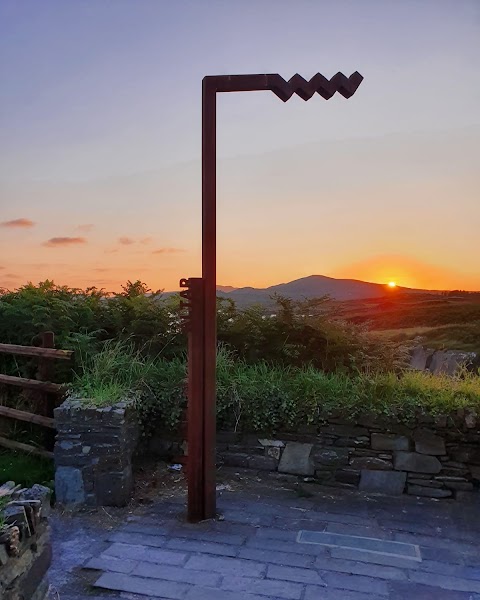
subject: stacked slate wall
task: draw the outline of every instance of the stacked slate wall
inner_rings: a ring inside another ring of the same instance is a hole
[[[55,425],[58,430],[54,452],[55,460],[55,489],[57,502],[69,506],[82,505],[95,506],[99,505],[112,506],[125,506],[131,498],[133,487],[132,457],[137,444],[139,429],[133,404],[128,402],[119,402],[111,406],[102,408],[90,407],[84,401],[67,399],[59,408],[55,409]]]
[[[36,485],[29,489],[21,490],[1,499],[7,504],[0,510],[4,524],[0,531],[0,599],[5,600],[42,600],[46,597],[48,590],[47,572],[51,562],[52,553],[49,530],[47,520],[50,509],[50,490],[40,485]],[[6,487],[11,483],[11,488],[15,488],[13,482],[7,482]]]
[[[331,419],[314,428],[309,428],[300,433],[291,432],[272,435],[219,432],[217,442],[218,462],[229,466],[281,472],[315,479],[326,485],[393,494],[405,493],[417,496],[437,498],[473,498],[480,485],[480,421],[473,412],[461,410],[453,415],[436,417],[424,416],[407,425],[373,417],[360,417],[353,422],[343,419]],[[182,452],[183,442],[167,431],[153,437],[147,452],[171,459]]]

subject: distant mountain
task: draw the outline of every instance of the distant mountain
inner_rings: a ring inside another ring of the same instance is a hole
[[[217,285],[217,291],[226,292],[224,293],[229,293],[237,289],[239,289],[232,286],[227,286]]]
[[[312,275],[294,281],[263,288],[246,287],[242,288],[232,288],[230,292],[228,286],[218,286],[218,296],[232,299],[240,305],[245,305],[255,303],[269,303],[272,295],[277,294],[296,300],[319,297],[327,295],[336,300],[352,300],[381,297],[400,291],[417,291],[406,288],[399,287],[394,290],[390,289],[384,284],[377,284],[351,279],[337,279],[320,275]]]

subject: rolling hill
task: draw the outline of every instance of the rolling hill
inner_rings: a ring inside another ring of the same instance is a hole
[[[340,301],[382,297],[400,292],[416,292],[407,288],[398,287],[392,290],[385,285],[372,283],[351,279],[339,279],[318,275],[312,275],[294,281],[263,288],[246,287],[242,288],[232,288],[231,291],[226,291],[226,286],[218,286],[218,296],[232,299],[240,305],[256,303],[269,303],[271,296],[277,294],[297,300],[308,298],[322,297],[328,294],[332,299]]]

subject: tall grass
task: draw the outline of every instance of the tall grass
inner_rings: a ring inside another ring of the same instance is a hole
[[[143,357],[141,351],[136,349],[130,341],[107,340],[103,345],[100,351],[95,354],[81,354],[79,360],[79,368],[70,387],[72,395],[84,399],[86,403],[102,406],[109,405],[126,398],[134,398],[146,383],[154,366],[154,359]]]

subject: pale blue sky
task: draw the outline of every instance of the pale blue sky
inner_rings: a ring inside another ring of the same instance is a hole
[[[29,217],[35,227],[2,229],[0,249],[0,285],[12,285],[49,276],[66,283],[85,283],[96,269],[96,283],[112,287],[137,273],[153,285],[171,288],[179,277],[198,273],[199,240],[201,79],[206,73],[278,72],[284,76],[361,72],[366,77],[354,98],[313,99],[306,103],[296,97],[284,104],[270,93],[225,95],[219,98],[218,123],[219,183],[219,280],[225,284],[270,284],[311,273],[348,274],[348,265],[385,256],[387,271],[406,278],[392,256],[403,256],[420,263],[419,272],[439,267],[457,271],[465,287],[479,285],[478,256],[480,141],[480,3],[476,0],[223,0],[40,0],[0,0],[0,222]],[[82,243],[58,249],[41,245],[52,237],[79,236],[78,225],[94,224]],[[158,253],[152,262],[151,250],[172,247],[182,252]],[[135,243],[117,247],[120,236],[130,236]],[[11,240],[21,243],[22,251],[12,250]]]

